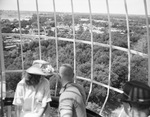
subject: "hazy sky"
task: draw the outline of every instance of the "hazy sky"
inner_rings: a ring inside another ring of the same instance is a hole
[[[125,0],[127,1],[128,9],[128,13],[131,14],[145,14],[144,4],[143,0]],[[125,13],[124,2],[124,0],[108,0],[109,3],[110,13],[123,14]],[[92,13],[107,13],[106,6],[106,0],[91,0],[91,3]],[[56,10],[56,11],[61,12],[71,12],[71,0],[55,0]],[[89,9],[88,0],[73,0],[74,6],[74,12],[89,12]],[[20,10],[31,11],[36,11],[36,0],[19,0],[20,8]],[[0,0],[0,10],[17,10],[17,0]],[[53,0],[38,0],[38,3],[39,11],[53,11]],[[148,13],[150,16],[150,0],[145,0],[147,1]]]

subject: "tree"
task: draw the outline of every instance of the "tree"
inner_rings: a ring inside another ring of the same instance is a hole
[[[21,79],[22,78],[21,74],[22,75],[21,73],[10,73],[6,74],[6,83],[7,81],[6,86],[7,91],[11,90],[15,91],[17,84]]]
[[[22,20],[21,23],[21,28],[25,28],[28,24],[29,26],[29,22],[25,20]]]
[[[147,62],[148,64],[148,59],[146,58],[141,57],[137,55],[134,55],[131,62],[132,62],[131,67],[131,77],[134,81],[135,79],[146,83],[147,83],[148,79],[148,66]]]
[[[79,34],[79,35],[83,33],[84,31],[83,26],[81,24],[79,27],[79,31],[78,29],[77,34]]]
[[[2,29],[2,33],[11,33],[12,32],[12,28],[9,27],[11,26],[6,26],[8,27],[3,27]]]

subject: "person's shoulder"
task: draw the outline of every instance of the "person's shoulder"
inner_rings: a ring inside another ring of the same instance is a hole
[[[73,83],[72,85],[79,88],[84,89],[82,85],[77,83]]]
[[[50,81],[44,77],[43,78],[42,76],[41,81],[46,83]]]
[[[49,80],[43,77],[42,79],[41,77],[41,84],[44,85],[49,85]]]
[[[59,98],[60,101],[65,100],[74,100],[76,96],[75,97],[76,94],[70,91],[65,91],[62,93],[61,94]]]
[[[75,91],[79,93],[77,94],[81,96],[82,94],[83,98],[86,98],[86,94],[83,86],[77,83],[73,83],[72,86],[73,87],[75,87],[77,91]]]
[[[65,92],[70,92],[68,91],[72,92],[70,91],[75,92],[77,93],[78,91],[78,87],[74,85],[70,84],[72,85],[70,85],[66,88]]]
[[[61,96],[65,98],[73,97],[80,96],[81,95],[79,89],[75,86],[71,84],[63,91],[65,92],[62,92]]]
[[[17,86],[24,86],[25,84],[25,78],[23,78],[18,82]]]
[[[76,88],[78,91],[83,92],[84,90],[83,86],[77,83],[72,83],[71,86],[72,87]]]

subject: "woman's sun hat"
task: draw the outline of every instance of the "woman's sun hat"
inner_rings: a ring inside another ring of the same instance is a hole
[[[26,70],[27,73],[38,75],[49,76],[47,75],[52,75],[54,71],[54,69],[49,62],[42,60],[37,60],[33,61],[33,63],[31,67]]]

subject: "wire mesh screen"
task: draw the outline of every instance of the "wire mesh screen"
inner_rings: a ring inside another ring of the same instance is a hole
[[[21,79],[21,74],[15,74],[18,73],[22,73],[31,65],[33,60],[38,59],[48,60],[55,68],[57,72],[61,63],[70,63],[74,68],[75,82],[81,83],[84,87],[87,95],[87,108],[92,110],[101,115],[109,115],[112,108],[117,108],[119,104],[115,105],[116,101],[115,97],[118,93],[122,93],[121,86],[127,81],[129,81],[136,77],[137,79],[142,80],[144,75],[144,81],[149,83],[150,57],[149,50],[149,19],[146,0],[143,0],[143,4],[145,9],[145,17],[139,17],[140,21],[138,20],[137,16],[130,16],[128,13],[128,6],[126,0],[122,0],[125,13],[124,15],[117,15],[111,14],[110,5],[108,0],[104,0],[106,8],[107,14],[96,14],[92,13],[92,1],[88,0],[86,1],[88,8],[88,13],[79,14],[75,12],[75,0],[70,0],[70,5],[71,11],[68,13],[57,12],[57,5],[55,0],[52,1],[51,7],[53,7],[53,12],[49,13],[45,13],[39,10],[39,1],[35,0],[36,9],[32,17],[27,21],[21,19],[20,1],[16,0],[17,8],[17,12],[18,20],[12,22],[17,25],[18,29],[13,28],[14,32],[6,33],[2,27],[1,39],[1,57],[1,81],[9,81],[14,80],[13,84],[6,84],[7,89],[11,89],[15,90],[15,84]],[[51,84],[52,94],[57,96],[60,88],[60,84],[58,80],[51,78],[50,80]],[[17,76],[18,80],[10,79]],[[11,56],[7,55],[7,52],[11,52]],[[13,45],[8,45],[9,42]],[[3,97],[2,92],[0,97]],[[10,41],[12,39],[15,41]],[[138,26],[134,25],[138,24]]]

